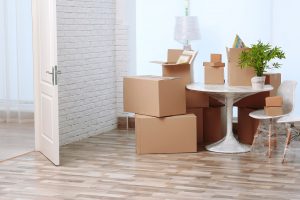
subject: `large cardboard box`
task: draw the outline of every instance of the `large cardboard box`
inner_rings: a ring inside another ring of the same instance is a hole
[[[277,93],[278,87],[280,86],[281,82],[281,74],[279,73],[269,73],[264,75],[266,75],[266,80],[265,84],[269,84],[273,86],[274,89],[272,91],[268,92],[263,92],[252,95],[244,98],[234,104],[234,106],[241,107],[246,107],[260,109],[264,108],[265,104],[265,98],[271,96],[275,96]]]
[[[209,107],[209,97],[206,93],[190,90],[186,89],[186,105],[188,109],[193,108],[198,108]]]
[[[251,145],[253,141],[253,139],[259,124],[259,120],[252,118],[249,115],[249,113],[256,110],[257,109],[245,108],[238,108],[238,125],[237,129],[238,137],[239,142]]]
[[[129,112],[159,117],[169,116],[173,115],[186,114],[186,106],[185,87],[181,83],[179,78],[168,77],[150,76],[132,76],[130,77],[124,77],[124,111]]]
[[[209,97],[209,107],[221,107],[226,105],[223,103],[222,103],[216,99],[212,97]]]
[[[228,64],[228,85],[231,86],[251,86],[251,78],[255,76],[256,74],[253,68],[241,68],[239,62],[240,64],[240,55],[242,51],[246,51],[250,49],[248,48],[227,48]]]
[[[197,118],[197,143],[201,145],[203,145],[204,144],[203,139],[203,108],[190,108],[192,109],[187,109],[187,113],[190,114],[194,114]]]
[[[222,125],[222,107],[211,107],[207,108],[204,108],[203,111],[203,133],[204,143],[206,144],[210,144],[218,141],[222,139],[224,136]]]
[[[196,116],[192,114],[185,115],[181,115],[169,117],[159,118],[149,116],[141,115],[135,115],[135,122],[136,130],[135,128],[136,138],[136,150],[137,154],[160,153],[176,153],[193,152],[197,152],[197,139],[196,120]]]

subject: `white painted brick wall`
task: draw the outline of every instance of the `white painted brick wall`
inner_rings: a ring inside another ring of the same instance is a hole
[[[115,26],[116,34],[115,42],[116,46],[116,62],[115,60],[116,68],[116,102],[117,116],[126,116],[127,114],[123,112],[123,77],[127,75],[128,73],[128,69],[129,57],[128,53],[129,49],[128,32],[128,26],[121,23],[117,21]]]
[[[116,99],[119,103],[121,98],[119,91],[121,86],[120,77],[124,73],[121,62],[126,60],[126,44],[126,30],[120,29],[120,34],[116,34],[115,28],[119,28],[115,23],[115,0],[57,0],[57,25],[58,47],[58,65],[62,73],[59,77],[59,117],[60,139],[61,145],[69,143],[94,135],[116,128]],[[121,43],[116,46],[116,42]]]

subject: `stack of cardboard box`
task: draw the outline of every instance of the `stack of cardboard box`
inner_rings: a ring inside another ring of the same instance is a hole
[[[173,153],[196,152],[197,150],[196,116],[192,114],[186,114],[186,106],[185,87],[182,83],[182,78],[150,76],[133,76],[124,78],[124,111],[129,112],[136,113],[135,117],[136,139],[136,150],[138,154],[157,153]]]
[[[283,113],[283,98],[280,96],[275,96],[273,97],[267,97],[265,100],[266,105],[264,109],[265,110],[265,114],[269,116],[275,116],[282,115]]]
[[[212,143],[222,139],[223,135],[222,129],[222,125],[223,121],[221,115],[224,105],[213,99],[203,92],[199,92],[186,89],[186,108],[187,112],[196,115],[197,119],[197,142],[199,146]],[[163,76],[182,77],[182,83],[184,87],[192,82],[192,68],[194,59],[192,59],[187,63],[183,66],[179,66],[176,63],[182,54],[184,50],[172,49],[168,49],[168,55],[166,64],[162,64],[162,72]],[[217,62],[218,66],[222,65],[220,55],[216,55],[213,59]],[[217,70],[224,70],[222,66]],[[224,77],[223,79],[223,85],[224,83]]]
[[[211,58],[210,62],[204,62],[203,65],[205,67],[204,70],[204,83],[207,84],[223,84],[225,83],[224,76],[224,71],[225,63],[222,62],[222,54],[211,54]]]

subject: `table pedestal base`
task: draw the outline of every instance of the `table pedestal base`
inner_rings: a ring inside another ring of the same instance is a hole
[[[209,151],[223,153],[242,153],[249,152],[252,146],[239,143],[235,138],[233,138],[225,137],[225,138],[217,142],[207,146],[205,148]]]

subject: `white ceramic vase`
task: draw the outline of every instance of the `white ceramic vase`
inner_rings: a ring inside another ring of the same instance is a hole
[[[260,76],[256,76],[251,79],[252,87],[254,89],[263,89],[265,84],[265,80],[266,78],[267,77],[263,76],[258,77]]]

